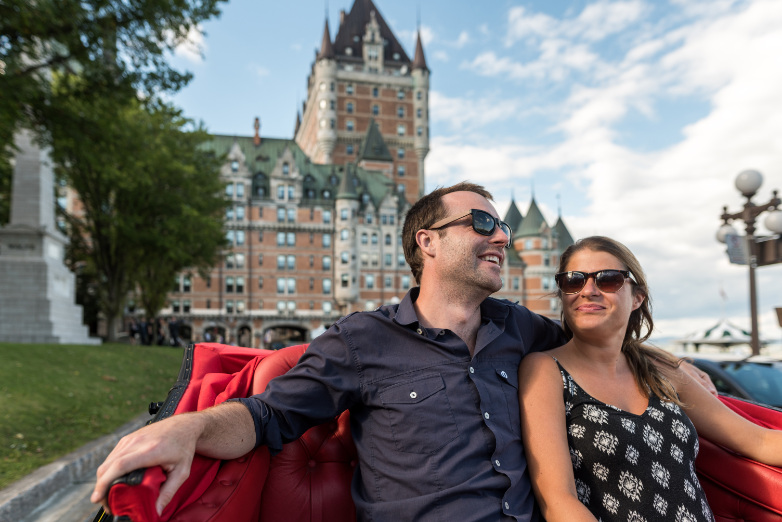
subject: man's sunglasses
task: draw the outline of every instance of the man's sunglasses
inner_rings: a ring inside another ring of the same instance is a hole
[[[505,244],[505,248],[509,248],[512,244],[512,228],[506,223],[501,221],[485,211],[477,209],[471,209],[470,211],[456,215],[450,216],[434,223],[431,227],[426,227],[430,230],[435,230],[451,223],[455,221],[471,215],[472,217],[472,227],[476,233],[486,236],[492,236],[497,225],[507,237],[509,241]]]
[[[609,269],[589,273],[577,271],[562,272],[555,275],[555,280],[560,290],[565,294],[578,294],[585,286],[587,281],[590,277],[594,278],[596,287],[602,292],[609,293],[618,292],[623,286],[628,277],[633,283],[636,283],[630,271]]]

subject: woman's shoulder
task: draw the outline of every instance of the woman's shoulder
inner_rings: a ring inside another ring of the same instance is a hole
[[[540,375],[559,376],[560,372],[556,359],[550,350],[549,352],[535,352],[527,354],[522,360],[519,371],[520,375],[526,376],[535,375]]]

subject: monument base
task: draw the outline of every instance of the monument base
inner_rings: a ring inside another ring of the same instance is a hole
[[[88,327],[82,324],[83,311],[81,306],[74,304],[75,288],[75,276],[63,263],[64,247],[68,239],[58,232],[22,225],[10,225],[0,230],[0,312],[0,342],[79,344],[97,345],[101,343],[101,339],[89,337]]]

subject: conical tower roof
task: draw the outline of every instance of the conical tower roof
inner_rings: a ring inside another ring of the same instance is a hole
[[[334,51],[341,56],[347,55],[346,49],[351,48],[351,55],[357,57],[362,56],[362,42],[366,29],[366,25],[371,21],[371,14],[374,10],[376,20],[380,28],[380,36],[388,42],[384,47],[383,57],[385,61],[397,61],[409,65],[410,59],[372,0],[355,0],[350,11],[346,16],[344,21],[340,26],[334,41]],[[394,55],[399,55],[398,59],[394,60]],[[354,40],[355,36],[359,40]]]
[[[370,118],[367,132],[362,142],[357,156],[358,160],[393,161],[393,158],[384,140],[374,119]]]
[[[512,198],[510,206],[503,220],[510,226],[512,231],[516,232],[519,228],[523,220],[523,216],[516,205],[515,201]]]
[[[334,49],[331,41],[328,20],[326,20],[323,34],[322,43],[320,51],[317,56],[317,60],[333,58],[335,57]]]
[[[355,189],[355,185],[353,179],[355,175],[352,171],[350,163],[345,168],[345,172],[340,183],[336,199],[354,199],[358,201],[359,197]]]
[[[420,30],[418,32],[415,53],[413,64],[413,69],[422,69],[427,71],[429,70],[427,66],[421,39]]]
[[[574,244],[574,240],[562,219],[560,215],[554,227],[554,231],[557,233],[558,239],[558,246],[561,251],[563,251],[570,246]]]
[[[540,234],[541,225],[545,224],[546,222],[533,197],[527,214],[518,230],[514,236],[515,237],[536,236]]]

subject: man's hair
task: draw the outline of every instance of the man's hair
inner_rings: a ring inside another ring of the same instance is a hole
[[[441,187],[422,197],[411,207],[406,216],[402,234],[404,254],[414,276],[416,283],[420,285],[420,280],[423,269],[423,258],[416,240],[416,235],[419,230],[426,229],[438,221],[446,217],[447,210],[441,199],[447,194],[458,192],[474,192],[489,200],[494,200],[491,194],[482,186],[465,181],[449,187]],[[445,230],[437,230],[440,236],[445,235]]]

